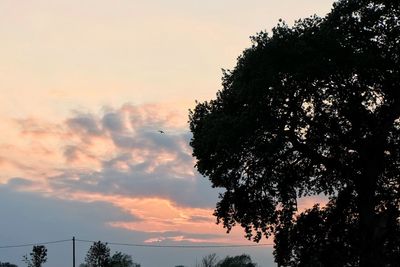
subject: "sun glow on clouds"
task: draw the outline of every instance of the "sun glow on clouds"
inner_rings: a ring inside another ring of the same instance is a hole
[[[0,179],[1,183],[16,191],[27,191],[43,195],[44,197],[78,201],[87,203],[100,202],[112,204],[115,208],[133,216],[133,220],[121,221],[110,219],[106,223],[109,227],[148,233],[149,237],[145,242],[152,242],[155,234],[158,240],[174,242],[237,242],[243,242],[242,233],[226,237],[225,230],[215,224],[215,219],[212,214],[218,192],[212,190],[207,180],[196,173],[193,167],[194,163],[188,143],[190,138],[186,123],[187,118],[172,108],[158,105],[147,105],[137,106],[126,104],[117,109],[105,108],[98,114],[90,113],[74,112],[73,116],[59,123],[45,121],[34,118],[19,119],[14,121],[15,141],[13,145],[3,143],[0,147],[0,164],[5,171]],[[169,233],[181,233],[173,235]],[[158,131],[163,130],[164,134]]]
[[[63,193],[57,192],[57,197],[63,199],[76,200],[86,202],[105,202],[110,203],[136,218],[134,221],[113,221],[107,222],[110,226],[129,230],[152,233],[160,233],[181,231],[190,234],[197,234],[222,233],[220,227],[215,226],[215,220],[212,215],[212,209],[208,208],[196,208],[179,206],[171,200],[167,199],[152,197],[145,197],[140,198],[121,195],[110,195],[104,194],[83,192],[73,193]]]
[[[234,229],[230,235],[226,235],[226,230],[215,224],[215,218],[212,214],[217,198],[218,192],[212,189],[207,179],[199,176],[193,167],[194,163],[188,143],[190,138],[186,125],[187,115],[174,111],[174,108],[156,105],[147,105],[137,106],[126,104],[116,109],[105,107],[100,113],[74,112],[72,116],[58,123],[31,118],[13,120],[11,128],[15,137],[12,142],[0,144],[0,165],[3,171],[0,182],[12,190],[36,193],[50,199],[72,200],[84,203],[106,203],[125,214],[130,215],[129,220],[120,220],[111,218],[101,223],[109,227],[144,233],[148,236],[141,241],[150,243],[159,242],[230,243],[244,243],[243,232],[240,228]],[[315,200],[306,198],[299,201],[299,211],[311,207]],[[163,130],[164,134],[158,131]]]

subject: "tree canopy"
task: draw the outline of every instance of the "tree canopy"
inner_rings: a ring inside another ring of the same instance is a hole
[[[110,263],[110,249],[107,245],[107,243],[103,243],[100,241],[98,241],[93,243],[93,244],[89,249],[85,258],[86,266],[91,267],[109,267]]]
[[[191,141],[198,171],[210,179],[214,187],[224,188],[214,214],[228,231],[237,224],[244,228],[247,238],[258,241],[263,237],[275,236],[275,258],[279,265],[294,266],[307,257],[309,251],[300,248],[305,244],[301,234],[316,238],[312,244],[322,251],[338,252],[350,248],[346,263],[355,266],[381,266],[387,257],[400,253],[399,228],[400,186],[400,2],[393,0],[342,0],[335,3],[331,12],[324,19],[315,16],[298,21],[292,28],[281,21],[272,31],[272,37],[263,31],[252,38],[253,45],[244,51],[233,70],[224,71],[222,87],[214,100],[198,103],[189,116],[190,126],[193,136]],[[297,198],[321,194],[328,196],[331,202],[324,209],[317,206],[297,216]],[[331,245],[334,236],[348,242]],[[330,220],[340,213],[342,221]],[[337,231],[344,225],[347,232]]]
[[[107,244],[100,241],[98,241],[93,243],[93,244],[89,249],[85,258],[85,263],[80,265],[80,267],[140,267],[140,264],[133,262],[131,254],[130,256],[121,252],[115,252],[111,257],[110,250]]]
[[[128,255],[121,252],[115,252],[112,256],[110,260],[110,267],[140,267],[140,264],[134,263],[131,255]]]
[[[251,258],[249,255],[245,254],[240,255],[236,256],[227,256],[223,259],[222,260],[218,260],[218,256],[214,253],[213,253],[203,257],[201,262],[198,266],[196,263],[196,267],[249,267],[255,267],[258,265],[255,263],[253,263]]]
[[[232,257],[230,256],[225,257],[224,259],[219,262],[217,266],[220,267],[255,267],[258,265],[254,263],[253,263],[250,256],[245,254],[243,254],[241,255]]]

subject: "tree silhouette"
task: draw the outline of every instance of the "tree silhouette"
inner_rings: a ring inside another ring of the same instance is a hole
[[[94,242],[88,251],[85,259],[85,263],[80,265],[80,267],[140,267],[141,265],[132,261],[132,256],[117,251],[110,257],[110,249],[107,245],[107,243],[103,243],[100,241]]]
[[[331,199],[326,206],[322,208],[317,205],[298,215],[296,221],[291,228],[284,231],[277,231],[275,250],[275,255],[282,255],[286,258],[280,260],[288,266],[358,266],[358,251],[360,239],[358,235],[359,227],[358,217],[354,215],[358,212],[355,210],[355,200],[353,196],[347,192],[341,192],[339,197]],[[380,231],[386,231],[391,234],[386,236],[386,241],[382,243],[382,252],[383,256],[380,262],[381,266],[397,266],[400,261],[400,226],[396,221],[399,212],[393,209],[386,210],[383,221],[385,225],[380,225],[383,229],[377,228],[376,235],[381,235]]]
[[[111,258],[110,261],[110,266],[113,267],[140,267],[140,264],[134,263],[132,259],[132,256],[119,252],[115,252]]]
[[[30,254],[30,258],[26,255],[23,256],[23,260],[26,264],[27,262],[28,267],[41,267],[47,260],[47,250],[45,246],[41,245],[36,245],[38,246],[33,246],[32,252]]]
[[[243,255],[231,257],[232,256],[228,256],[219,262],[217,266],[220,267],[255,267],[258,265],[257,264],[252,262],[251,258],[249,255],[243,254]]]
[[[98,241],[93,243],[93,244],[88,251],[85,260],[87,267],[109,267],[110,265],[110,249],[107,245],[107,243],[103,243],[100,241]]]
[[[200,267],[215,267],[217,265],[218,259],[217,255],[214,253],[207,255],[202,258],[201,262]]]
[[[258,241],[275,233],[275,258],[280,266],[299,266],[303,259],[312,262],[316,255],[308,256],[309,250],[299,249],[301,235],[294,235],[295,231],[302,229],[318,243],[309,242],[323,251],[331,247],[333,254],[346,250],[353,254],[346,258],[352,266],[381,266],[386,256],[398,254],[400,195],[400,61],[400,2],[392,0],[341,0],[334,4],[332,11],[324,18],[312,17],[299,21],[291,28],[281,21],[270,36],[263,31],[252,38],[253,45],[242,53],[233,71],[224,71],[222,90],[218,92],[215,100],[198,104],[190,115],[190,128],[193,134],[191,144],[199,172],[209,177],[214,187],[225,188],[215,209],[218,224],[222,222],[229,232],[234,225],[239,224],[245,229],[247,238]],[[330,205],[325,209],[316,207],[296,217],[298,197],[320,195],[330,196]],[[342,214],[341,224],[327,218],[334,214]],[[330,244],[333,236],[349,242]],[[319,234],[327,232],[322,239],[312,235],[313,231]],[[340,232],[340,225],[351,232]]]

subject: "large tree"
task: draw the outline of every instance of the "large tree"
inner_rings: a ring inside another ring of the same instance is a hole
[[[209,178],[214,186],[225,189],[221,195],[215,211],[217,222],[221,222],[229,230],[238,223],[245,229],[247,238],[259,241],[264,234],[267,238],[274,233],[276,246],[275,259],[280,265],[289,266],[293,255],[293,228],[296,224],[297,201],[300,197],[324,194],[330,198],[331,203],[329,212],[334,210],[338,213],[350,212],[348,226],[355,232],[349,245],[355,259],[353,263],[360,266],[381,266],[389,246],[393,255],[400,247],[387,245],[393,238],[399,240],[399,227],[400,184],[400,0],[342,0],[335,3],[331,12],[324,18],[312,17],[299,21],[291,28],[281,21],[270,36],[263,31],[252,38],[253,45],[244,51],[233,70],[224,72],[223,89],[218,92],[215,100],[198,104],[190,115],[190,128],[193,134],[191,144],[199,172]],[[313,213],[322,219],[325,213],[316,209]],[[297,251],[297,256],[301,256],[301,251]]]
[[[296,221],[290,228],[285,231],[281,231],[276,235],[275,255],[281,257],[279,262],[284,262],[288,266],[308,266],[312,267],[321,266],[358,266],[359,259],[358,252],[360,239],[358,235],[359,223],[356,214],[354,202],[354,198],[349,194],[342,192],[340,198],[333,199],[324,207],[321,208],[318,204],[296,216]],[[400,226],[396,219],[399,215],[398,211],[392,208],[385,211],[385,216],[388,223],[384,226],[389,234],[386,236],[381,248],[383,255],[380,260],[380,266],[399,266],[400,260]],[[383,230],[378,228],[377,234]]]

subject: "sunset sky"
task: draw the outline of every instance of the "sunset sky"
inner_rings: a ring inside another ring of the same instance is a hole
[[[315,14],[323,16],[330,10],[333,0],[167,0],[61,0],[0,0],[0,11],[0,246],[69,239],[75,236],[79,239],[141,244],[189,245],[254,244],[244,239],[243,229],[237,228],[228,236],[222,226],[216,225],[212,214],[218,195],[218,190],[212,189],[208,180],[196,173],[189,143],[191,136],[187,125],[188,109],[193,108],[196,100],[201,101],[212,99],[221,87],[221,68],[233,69],[237,58],[245,48],[251,45],[249,37],[262,30],[270,31],[280,17],[292,25],[295,19]],[[192,266],[205,255],[214,252],[221,256],[248,253],[263,267],[273,266],[272,247],[212,249],[151,248],[111,246],[112,251],[118,250],[129,254],[144,267],[176,266],[180,264]],[[45,266],[64,267],[71,266],[71,243],[48,244],[49,260]],[[26,266],[21,261],[23,255],[30,252],[31,247],[0,249],[0,261]],[[82,262],[90,243],[77,243],[77,265]]]

